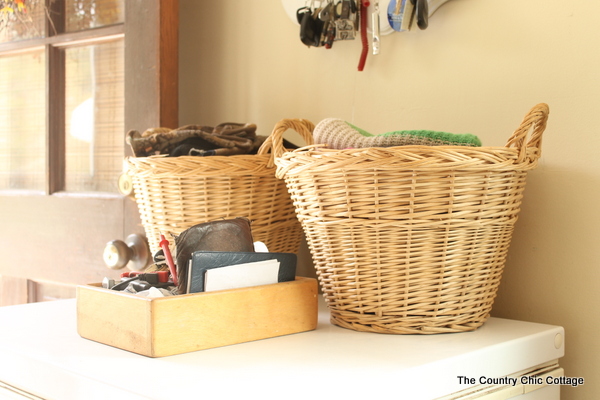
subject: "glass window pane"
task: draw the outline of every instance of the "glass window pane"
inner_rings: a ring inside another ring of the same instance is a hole
[[[71,32],[124,22],[124,0],[66,0],[66,31]]]
[[[0,0],[0,42],[5,42],[42,37],[44,36],[44,19],[46,15],[44,5],[44,0]]]
[[[0,190],[24,189],[29,190],[45,190],[46,159],[45,98],[45,60],[43,51],[31,53],[0,57],[0,115]]]
[[[118,179],[123,167],[124,143],[124,53],[123,39],[118,41],[66,50],[66,167],[65,190],[75,192],[89,191],[118,192]]]

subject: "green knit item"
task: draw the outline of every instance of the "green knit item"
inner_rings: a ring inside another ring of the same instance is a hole
[[[426,130],[407,130],[388,132],[377,135],[372,134],[350,123],[345,122],[351,127],[357,131],[362,135],[366,137],[380,136],[384,137],[395,136],[415,136],[438,142],[444,142],[444,144],[452,145],[453,144],[458,145],[480,147],[482,144],[478,137],[472,134],[457,134],[445,132]]]
[[[377,135],[374,135],[341,119],[329,118],[320,122],[315,128],[313,134],[316,143],[326,144],[330,148],[336,149],[374,147],[385,147],[415,145],[426,145],[431,146],[448,145],[469,146],[476,147],[481,146],[481,142],[477,136],[470,134],[457,134],[426,130],[409,130],[389,132]]]

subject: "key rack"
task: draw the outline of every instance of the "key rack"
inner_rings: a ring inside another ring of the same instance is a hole
[[[362,71],[369,51],[374,55],[379,54],[381,36],[393,33],[427,29],[430,17],[434,14],[437,9],[450,0],[282,0],[283,8],[291,20],[300,26],[300,41],[309,47],[323,47],[330,50],[337,41],[353,40],[357,39],[361,41],[363,49],[357,70]]]
[[[312,3],[317,8],[327,4],[328,0],[281,0],[282,5],[287,15],[294,23],[298,23],[296,14],[298,9],[305,7],[310,7]],[[380,32],[381,35],[388,35],[396,32],[391,26],[388,21],[388,8],[392,0],[382,0],[378,1],[370,0],[369,15],[374,11],[374,7],[378,2],[379,10]],[[436,10],[450,0],[428,0],[428,17],[430,17],[434,14]],[[368,29],[369,33],[372,33],[373,18],[368,18]],[[411,30],[418,29],[415,24]],[[334,0],[336,3],[340,0]]]

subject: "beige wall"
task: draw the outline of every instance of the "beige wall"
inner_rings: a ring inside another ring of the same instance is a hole
[[[373,132],[418,128],[477,134],[486,145],[503,145],[530,107],[540,102],[548,102],[551,112],[540,167],[529,175],[525,198],[493,315],[497,316],[565,326],[567,355],[560,361],[568,376],[583,376],[587,380],[583,388],[562,388],[563,399],[600,399],[600,350],[598,342],[600,298],[598,294],[600,218],[598,199],[600,192],[600,141],[595,114],[600,108],[600,35],[597,18],[600,13],[600,3],[581,0],[450,0],[432,16],[428,30],[383,36],[380,56],[369,55],[364,72],[357,71],[361,42],[336,42],[331,50],[303,46],[298,37],[299,27],[286,16],[279,0],[224,0],[214,1],[180,0],[181,11],[180,84],[180,123],[215,124],[228,121],[257,123],[261,134],[268,134],[276,122],[283,118],[301,117],[317,122],[326,117],[340,117]]]

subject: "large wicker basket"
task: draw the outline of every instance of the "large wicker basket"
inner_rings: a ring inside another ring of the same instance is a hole
[[[523,193],[527,171],[534,168],[541,153],[541,141],[548,114],[548,106],[540,103],[530,111],[504,147],[414,146],[336,150],[311,146],[288,152],[281,145],[280,135],[290,128],[305,134],[314,126],[302,120],[283,120],[277,124],[271,137],[278,177],[285,179],[307,239],[324,296],[331,312],[331,323],[359,331],[404,334],[427,334],[475,330],[487,320],[499,285]]]
[[[141,218],[152,252],[159,250],[160,234],[164,234],[170,240],[168,233],[178,234],[196,224],[225,218],[246,217],[252,221],[252,232],[254,240],[264,242],[271,252],[282,252],[297,253],[303,236],[301,227],[296,217],[293,205],[284,182],[276,178],[272,155],[263,145],[257,155],[241,155],[201,157],[193,156],[169,157],[164,156],[130,157],[126,159],[128,172],[132,177],[134,191]],[[312,137],[305,137],[309,144]]]

